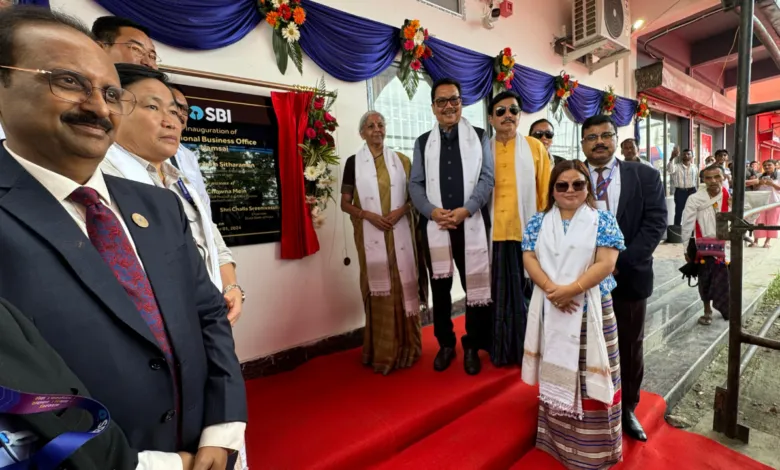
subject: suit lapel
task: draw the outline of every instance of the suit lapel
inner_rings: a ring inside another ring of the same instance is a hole
[[[632,198],[636,188],[636,184],[633,184],[633,175],[628,165],[622,164],[618,161],[616,163],[620,172],[621,182],[620,180],[621,185],[617,213],[616,218],[619,222],[624,214],[629,200]]]
[[[132,238],[157,301],[159,309],[164,321],[175,350],[178,342],[175,333],[181,330],[178,323],[178,316],[174,314],[178,309],[181,302],[176,296],[176,290],[172,288],[172,279],[176,279],[176,274],[171,272],[167,261],[166,240],[161,239],[162,227],[171,225],[171,221],[163,221],[160,217],[161,212],[144,201],[123,180],[120,185],[116,179],[107,176],[106,183],[112,198],[120,209],[123,218]],[[148,227],[144,228],[140,227],[133,219],[134,214],[142,215],[148,222]]]
[[[81,281],[117,318],[153,344],[157,343],[149,328],[140,315],[122,286],[117,282],[112,271],[86,236],[59,202],[33,177],[18,164],[4,149],[0,146],[0,189],[7,188],[8,192],[3,196],[0,191],[0,210],[5,210],[28,227],[32,231],[44,239],[59,253]]]

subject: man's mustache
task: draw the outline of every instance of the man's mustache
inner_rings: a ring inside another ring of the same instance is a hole
[[[61,116],[61,121],[68,124],[77,125],[87,125],[101,128],[107,133],[111,131],[114,127],[110,120],[106,118],[101,118],[93,113],[85,112],[79,113],[68,113]]]
[[[593,149],[594,151],[599,150],[604,150],[608,151],[608,148],[606,146],[602,145],[598,145]]]
[[[515,122],[513,118],[506,118],[502,121],[502,125],[504,123],[513,123]]]

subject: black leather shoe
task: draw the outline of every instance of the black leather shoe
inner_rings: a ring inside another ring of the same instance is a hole
[[[639,421],[633,411],[624,410],[622,417],[623,432],[630,437],[643,442],[647,442],[647,437]]]
[[[481,370],[481,363],[477,349],[466,349],[464,357],[464,369],[467,374],[472,375],[477,375]]]
[[[434,371],[443,371],[447,369],[450,365],[456,355],[455,349],[450,347],[441,347],[434,361]]]

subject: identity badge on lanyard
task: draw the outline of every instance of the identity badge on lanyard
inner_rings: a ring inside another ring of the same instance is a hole
[[[177,184],[183,196],[192,206],[197,207],[194,200],[191,195],[189,191],[183,181],[181,177],[177,180]]]
[[[596,206],[598,210],[608,211],[607,201],[602,201],[601,199],[607,192],[612,180],[614,171],[617,166],[617,162],[614,162],[610,171],[607,177],[599,184],[598,184],[592,180],[593,186],[595,188],[596,202]],[[596,177],[596,182],[598,179]]]
[[[0,414],[25,415],[64,410],[71,408],[80,408],[90,413],[93,419],[92,425],[88,431],[80,432],[69,432],[59,435],[44,446],[28,459],[0,467],[4,470],[53,470],[57,468],[77,450],[93,438],[105,431],[110,421],[110,416],[107,408],[95,400],[81,396],[69,395],[52,395],[23,393],[0,386]]]

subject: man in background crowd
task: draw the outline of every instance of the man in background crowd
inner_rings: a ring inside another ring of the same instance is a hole
[[[653,167],[651,163],[646,160],[642,159],[639,155],[639,150],[637,145],[635,139],[631,138],[627,138],[621,142],[621,153],[626,161],[644,164],[648,166]]]
[[[674,191],[675,214],[673,225],[679,226],[681,221],[683,211],[687,200],[690,195],[696,192],[698,185],[698,171],[693,163],[693,155],[690,149],[684,149],[681,156],[676,147],[672,158],[669,162],[667,169]]]
[[[479,349],[490,351],[490,266],[488,240],[490,228],[488,205],[494,184],[494,170],[489,138],[483,129],[475,128],[462,117],[461,84],[453,79],[446,78],[435,81],[431,91],[432,109],[437,121],[432,130],[420,136],[415,143],[409,190],[414,205],[427,222],[425,231],[425,253],[430,275],[434,315],[434,333],[441,347],[434,361],[434,370],[441,371],[447,369],[455,356],[456,337],[453,329],[451,292],[454,263],[457,267],[466,296],[466,335],[462,339],[464,351],[464,369],[468,375],[478,374],[481,369]]]
[[[92,33],[114,63],[129,63],[142,65],[157,70],[160,59],[156,52],[155,46],[150,38],[148,29],[129,19],[113,16],[106,16],[96,19],[92,26]]]
[[[732,185],[732,173],[729,167],[729,154],[727,150],[723,149],[720,149],[716,151],[714,156],[715,160],[715,164],[719,165],[723,170],[724,177],[723,182],[723,187],[728,191]],[[703,178],[703,171],[702,176]]]
[[[550,153],[550,149],[553,143],[554,135],[554,128],[551,122],[546,119],[539,119],[530,126],[529,132],[529,136],[541,141],[550,156],[551,169],[558,163],[565,160],[563,157],[553,155]]]
[[[611,117],[606,115],[597,115],[586,120],[582,126],[582,148],[587,160],[590,174],[599,209],[608,210],[616,216],[620,229],[625,238],[626,250],[619,254],[614,275],[618,286],[612,293],[618,330],[621,372],[623,415],[623,432],[634,438],[644,441],[647,437],[635,414],[635,409],[639,402],[641,385],[644,373],[643,346],[647,299],[653,292],[653,253],[667,227],[667,208],[659,172],[641,164],[619,161],[615,155],[617,143],[617,127]]]
[[[757,161],[752,161],[747,164],[746,173],[746,181],[745,185],[747,191],[755,191],[757,188],[760,182],[759,180],[762,173],[759,169],[759,165]]]

